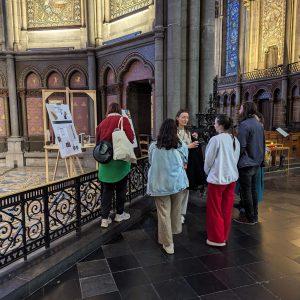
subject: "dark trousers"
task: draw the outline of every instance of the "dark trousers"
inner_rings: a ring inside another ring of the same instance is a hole
[[[258,215],[258,203],[256,187],[256,181],[257,173],[259,166],[254,166],[256,167],[247,167],[239,169],[240,197],[241,195],[241,206],[245,211],[245,215],[248,220],[252,222],[257,221]]]
[[[114,191],[116,191],[116,210],[117,214],[122,214],[124,210],[124,204],[126,200],[127,183],[128,175],[118,182],[114,183],[103,183],[103,191],[102,196],[101,211],[102,217],[103,219],[107,219],[109,215],[111,208],[113,198],[114,194]]]

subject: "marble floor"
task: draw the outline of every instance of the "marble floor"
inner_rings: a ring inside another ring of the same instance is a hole
[[[260,300],[278,299],[287,300],[300,300],[300,171],[294,171],[288,176],[279,176],[267,180],[263,203],[259,207],[259,223],[253,226],[233,223],[227,247],[220,249],[209,247],[205,244],[206,235],[205,228],[205,200],[197,193],[191,193],[186,223],[183,227],[183,232],[175,237],[175,255],[165,255],[157,241],[157,217],[155,212],[149,214],[141,221],[129,230],[119,235],[108,244],[103,246],[30,297],[29,300],[79,299],[100,300],[128,299],[132,300],[151,299],[176,299],[235,300],[239,299]],[[239,212],[234,209],[234,216]]]

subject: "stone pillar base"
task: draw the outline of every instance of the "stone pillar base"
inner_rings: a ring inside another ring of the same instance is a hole
[[[8,150],[6,154],[6,167],[12,168],[16,167],[20,167],[24,166],[24,154],[22,150],[21,145],[23,141],[23,138],[19,137],[11,137],[7,139],[7,144]]]

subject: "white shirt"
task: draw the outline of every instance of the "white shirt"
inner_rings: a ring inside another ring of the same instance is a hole
[[[236,137],[235,139],[235,151],[233,145],[233,138],[231,134],[225,133],[221,133],[211,138],[206,148],[205,154],[204,171],[208,175],[207,182],[215,184],[224,185],[237,181],[238,177],[239,177],[238,173],[237,164],[239,159],[240,151],[240,144]]]

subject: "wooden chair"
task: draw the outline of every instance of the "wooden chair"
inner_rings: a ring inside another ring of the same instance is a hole
[[[140,153],[141,157],[149,156],[148,155],[148,151],[150,143],[150,135],[146,134],[139,134],[138,137]]]

